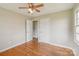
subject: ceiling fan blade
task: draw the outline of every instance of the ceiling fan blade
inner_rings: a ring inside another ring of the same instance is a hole
[[[36,9],[34,9],[38,12],[40,12],[40,10]]]
[[[27,9],[29,7],[19,7],[19,9]]]
[[[36,5],[35,8],[42,7],[44,5],[42,4],[38,4],[40,5]]]
[[[28,7],[31,8],[33,7],[33,3],[28,3]]]
[[[17,7],[20,9],[28,9],[28,13],[33,13],[33,11],[40,12],[40,10],[38,8],[43,6],[45,4],[40,3],[42,4],[40,4],[28,3],[28,5],[27,3],[25,7]]]
[[[34,4],[33,3],[29,3],[31,4],[31,9],[34,10]]]

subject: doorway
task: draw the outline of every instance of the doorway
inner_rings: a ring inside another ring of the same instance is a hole
[[[36,20],[34,20],[32,24],[33,24],[33,40],[39,41],[38,40],[38,21]]]

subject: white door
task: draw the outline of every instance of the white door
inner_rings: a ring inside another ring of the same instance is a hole
[[[26,19],[26,41],[28,41],[32,40],[33,35],[32,34],[32,20],[28,19],[27,21]]]

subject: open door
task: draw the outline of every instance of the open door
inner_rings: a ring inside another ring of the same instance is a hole
[[[33,22],[33,34],[32,32],[33,36],[33,40],[38,41],[38,21],[36,20],[34,21]]]

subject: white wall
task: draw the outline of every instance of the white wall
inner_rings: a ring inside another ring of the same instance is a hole
[[[64,11],[51,14],[43,16],[41,16],[34,19],[38,19],[39,21],[39,36],[38,34],[39,38],[39,41],[46,42],[47,42],[60,45],[66,46],[70,45],[67,43],[69,43],[71,39],[70,30],[70,22],[72,19],[71,20],[72,16],[72,10],[66,10],[68,11]]]
[[[51,26],[51,38],[50,42],[53,43],[62,45],[67,46],[68,46],[68,42],[69,43],[71,39],[70,34],[70,27],[69,29],[70,25],[70,23],[69,25],[71,18],[71,12],[69,11],[64,11],[66,12],[61,12],[57,14],[54,14],[55,17],[51,17],[51,22],[50,20]]]
[[[72,48],[73,52],[77,55],[79,55],[79,46],[75,43],[74,38],[74,22],[73,9],[65,11],[55,13],[42,16],[37,17],[33,19],[37,19],[39,22],[39,39],[38,37],[39,41],[44,42],[55,45],[59,45],[60,46]]]
[[[48,42],[50,42],[50,34],[51,36],[50,29],[50,19],[48,18],[43,18],[39,20],[39,26],[38,33],[38,37],[39,41]]]
[[[0,8],[0,51],[4,50],[13,46],[17,46],[15,45],[20,44],[24,42],[25,42],[25,17],[21,15],[14,12],[9,11],[2,8]]]

